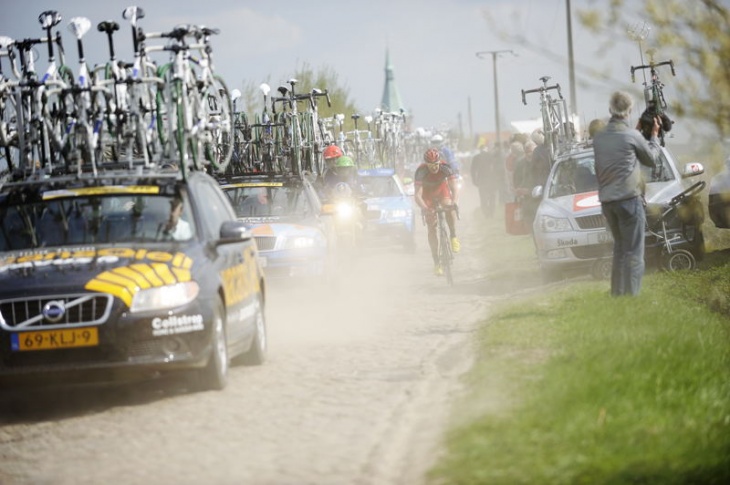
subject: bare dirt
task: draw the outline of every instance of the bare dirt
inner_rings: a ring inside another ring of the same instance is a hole
[[[455,270],[456,286],[449,288],[443,278],[433,276],[423,227],[419,225],[417,253],[408,255],[396,246],[372,246],[363,252],[335,292],[324,294],[323,289],[270,283],[267,316],[269,331],[269,360],[261,367],[232,367],[229,385],[223,392],[189,393],[177,386],[158,382],[122,389],[59,392],[34,396],[0,413],[0,484],[311,484],[420,484],[439,455],[451,405],[461,390],[460,377],[472,364],[474,331],[487,318],[492,304],[528,287],[537,287],[537,281],[515,281],[491,274],[500,256],[485,249],[498,224],[486,225],[476,209],[476,196],[469,186],[462,199],[461,248]]]

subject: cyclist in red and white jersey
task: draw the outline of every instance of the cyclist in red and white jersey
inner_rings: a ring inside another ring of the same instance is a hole
[[[436,215],[434,204],[438,201],[443,206],[456,206],[458,199],[458,189],[457,185],[458,175],[451,166],[442,159],[438,149],[432,148],[426,151],[424,155],[424,162],[416,169],[414,177],[415,195],[415,201],[424,214],[428,230],[428,240],[434,263],[434,271],[437,276],[443,275],[443,269],[439,266],[437,237],[436,230]],[[445,213],[450,235],[452,250],[456,254],[460,249],[460,243],[456,235],[455,221],[456,217],[455,210],[450,210]]]

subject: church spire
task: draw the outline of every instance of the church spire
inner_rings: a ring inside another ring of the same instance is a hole
[[[381,110],[388,112],[397,112],[401,109],[405,109],[395,82],[393,65],[390,63],[389,51],[386,47],[385,78],[385,84],[381,104]]]

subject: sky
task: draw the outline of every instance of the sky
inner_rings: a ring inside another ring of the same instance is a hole
[[[4,0],[0,26],[0,34],[17,39],[42,36],[43,32],[37,20],[39,13],[53,8],[61,13],[67,64],[77,62],[75,44],[66,26],[70,17],[87,16],[94,26],[102,20],[116,20],[121,28],[116,43],[117,57],[132,60],[130,25],[120,16],[125,6],[138,5],[147,13],[140,23],[146,31],[168,30],[183,22],[220,28],[221,34],[213,39],[215,67],[231,88],[268,81],[274,87],[284,83],[299,68],[306,64],[317,70],[325,67],[337,73],[339,83],[346,88],[363,116],[380,105],[385,79],[385,57],[388,50],[401,98],[412,116],[412,126],[460,130],[466,135],[495,130],[495,92],[492,56],[480,60],[475,53],[483,51],[512,50],[497,57],[498,92],[501,131],[510,130],[510,122],[535,119],[539,116],[538,95],[527,95],[527,105],[522,104],[521,91],[541,87],[540,76],[550,76],[550,84],[559,83],[566,99],[570,101],[566,0],[368,0],[364,1],[296,0],[145,0],[135,4],[133,0]],[[584,126],[594,117],[607,117],[608,98],[615,89],[634,89],[636,104],[641,104],[641,81],[631,84],[630,66],[641,64],[640,48],[626,36],[617,39],[606,53],[597,53],[604,43],[582,27],[575,12],[588,7],[606,9],[610,0],[571,0],[577,110]],[[92,64],[106,62],[108,54],[105,36],[94,29],[85,36],[86,59]],[[501,37],[497,31],[526,37],[530,43],[554,54],[547,55]],[[614,81],[594,83],[586,73],[598,69]],[[486,20],[487,15],[498,22],[497,29]],[[664,79],[669,93],[673,80]],[[47,54],[40,49],[41,61]]]

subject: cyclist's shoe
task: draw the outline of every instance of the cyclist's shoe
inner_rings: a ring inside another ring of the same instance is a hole
[[[458,253],[460,250],[460,242],[458,238],[456,237],[452,237],[451,240],[452,253]]]
[[[443,275],[443,271],[442,267],[438,264],[437,263],[434,267],[434,275],[438,276],[442,276]]]

